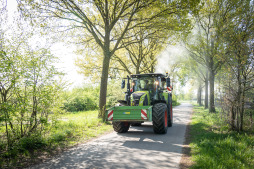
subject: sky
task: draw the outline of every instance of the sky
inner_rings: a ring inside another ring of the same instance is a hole
[[[51,51],[53,55],[59,58],[60,62],[56,64],[57,69],[58,68],[66,74],[64,78],[68,83],[71,83],[69,88],[72,89],[70,88],[81,86],[86,82],[84,79],[84,78],[85,77],[78,73],[78,68],[79,67],[75,66],[75,60],[77,57],[74,52],[74,46],[73,48],[71,47],[69,48],[63,43],[60,42],[55,44],[51,47]]]
[[[66,74],[64,78],[64,80],[70,83],[69,89],[70,89],[76,86],[82,86],[82,85],[87,82],[83,79],[85,77],[78,73],[78,67],[74,64],[77,57],[77,56],[74,52],[75,48],[68,45],[68,47],[62,42],[58,42],[60,43],[56,43],[51,46],[51,51],[53,55],[59,58],[59,63],[56,63],[56,67],[62,71]],[[7,3],[7,8],[9,17],[8,18],[9,23],[12,23],[13,21],[12,16],[14,16],[17,11],[17,4],[16,0],[8,0]],[[36,39],[39,41],[40,41],[40,39]]]

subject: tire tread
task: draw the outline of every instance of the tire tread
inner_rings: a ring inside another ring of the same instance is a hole
[[[167,125],[165,128],[165,121],[164,117],[165,118],[164,114],[166,109],[167,109],[167,105],[163,103],[158,103],[153,106],[152,118],[153,120],[153,129],[155,133],[160,134],[166,134],[167,132]]]
[[[128,132],[130,125],[129,123],[126,127],[126,125],[125,122],[115,122],[111,123],[113,124],[114,131],[118,132],[119,133],[124,133]]]

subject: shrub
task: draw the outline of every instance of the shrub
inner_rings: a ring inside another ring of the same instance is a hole
[[[83,97],[79,96],[75,96],[75,97],[68,101],[64,103],[64,108],[66,111],[73,112],[80,111],[93,110],[97,108],[98,108],[97,103],[91,98],[88,97],[90,96],[85,96]]]
[[[72,89],[72,91],[65,92],[65,93],[63,96],[63,97],[65,101],[63,109],[70,112],[84,111],[89,110],[93,110],[98,108],[98,100],[99,90],[95,87],[84,87],[80,88],[76,88]]]
[[[66,133],[64,132],[59,132],[57,133],[56,133],[52,135],[51,136],[50,138],[50,142],[59,142],[64,141],[66,137]]]
[[[21,138],[19,141],[18,146],[17,144],[18,149],[22,152],[23,151],[27,151],[25,150],[32,151],[38,149],[40,149],[47,145],[45,141],[42,137],[41,135],[32,135],[30,136]]]
[[[173,94],[172,97],[172,105],[175,106],[179,105],[178,101],[177,103],[177,99],[176,95]]]

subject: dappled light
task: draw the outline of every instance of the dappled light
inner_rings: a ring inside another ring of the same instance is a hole
[[[254,0],[98,0],[1,0],[0,5],[0,168],[132,168],[231,168],[254,168],[253,156],[254,108]]]
[[[190,104],[184,104],[177,107],[179,110],[175,112],[174,126],[168,129],[168,133],[164,135],[155,135],[153,132],[152,123],[147,122],[137,127],[135,126],[131,127],[128,133],[114,133],[103,136],[86,144],[79,146],[68,151],[48,162],[34,167],[32,168],[60,168],[64,166],[66,168],[77,168],[75,167],[84,168],[159,168],[178,168],[181,157],[184,136],[186,125],[189,121],[192,110]],[[120,158],[121,162],[118,162]]]

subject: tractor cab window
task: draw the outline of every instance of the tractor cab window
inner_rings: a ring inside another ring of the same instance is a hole
[[[162,85],[161,86],[164,91],[167,87],[166,83],[166,79],[164,78],[161,79]]]
[[[156,87],[155,86],[156,77],[141,77],[139,78],[133,78],[132,84],[134,89],[134,91],[152,90]]]

